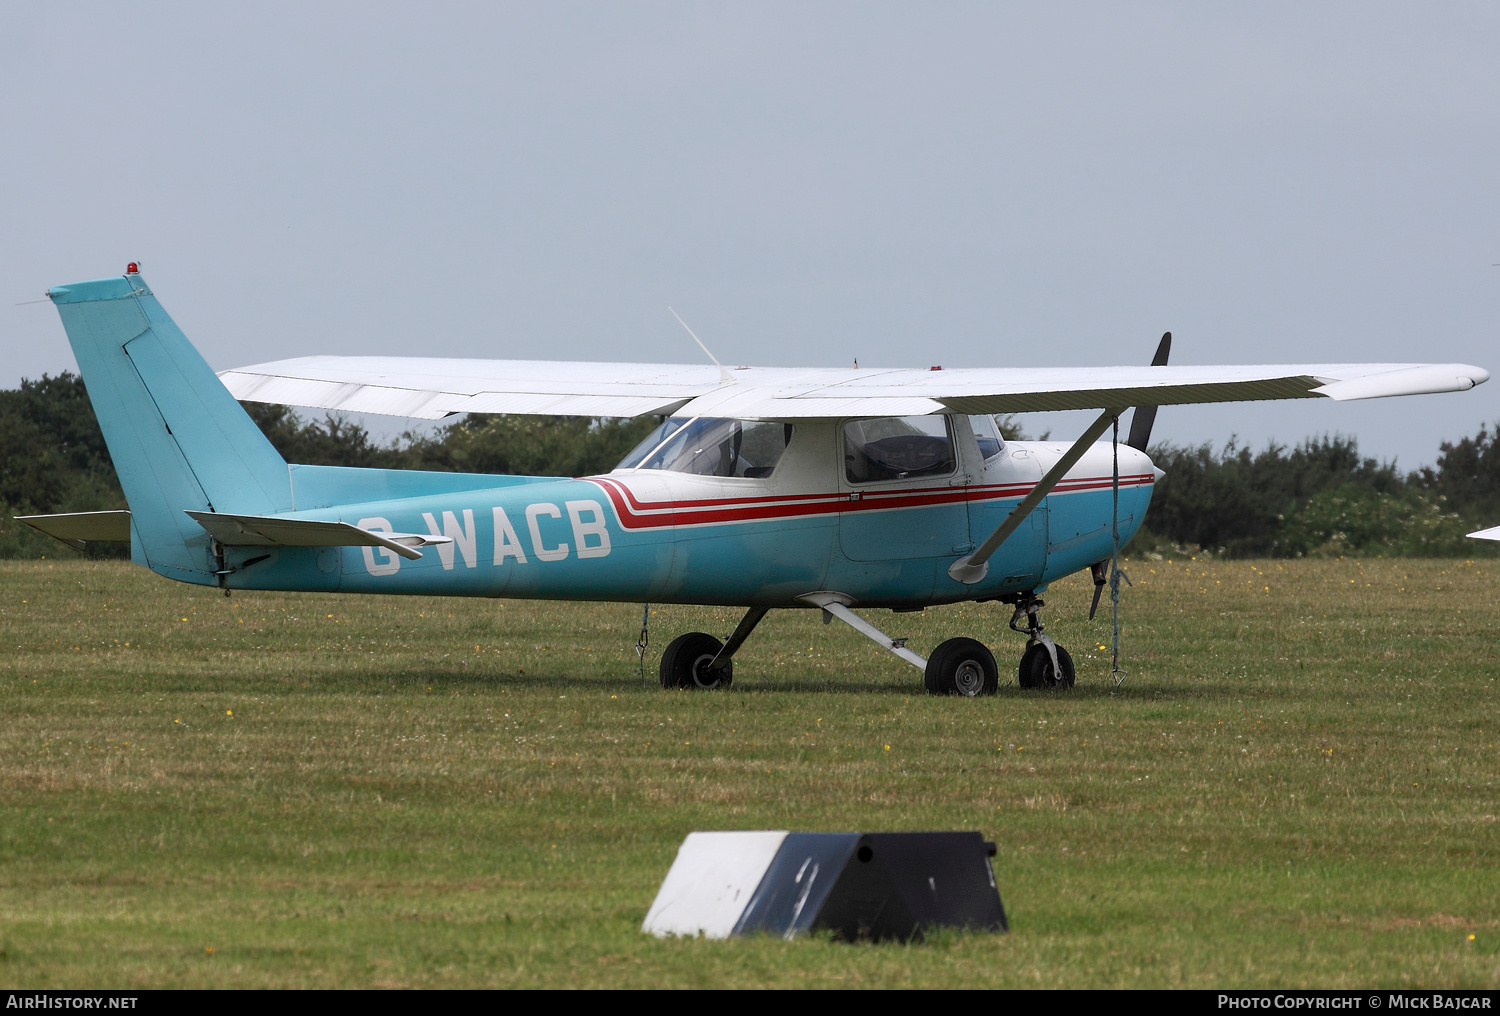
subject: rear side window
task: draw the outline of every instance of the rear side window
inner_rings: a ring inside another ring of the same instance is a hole
[[[957,466],[949,425],[944,415],[852,420],[844,426],[844,454],[847,480],[852,483],[866,483],[951,474]]]
[[[662,424],[618,465],[617,469],[655,469],[711,476],[755,478],[769,477],[785,451],[795,430],[791,424],[706,418],[672,418]]]

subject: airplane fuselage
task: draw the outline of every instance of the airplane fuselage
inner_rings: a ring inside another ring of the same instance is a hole
[[[1111,555],[1116,520],[1121,544],[1135,535],[1149,502],[1156,473],[1145,455],[1121,444],[1117,516],[1110,444],[1093,447],[992,558],[986,579],[968,586],[949,577],[947,568],[991,533],[1066,447],[1044,442],[1011,442],[984,460],[964,417],[953,417],[957,466],[949,475],[857,485],[845,481],[839,462],[839,421],[802,421],[772,476],[763,478],[705,476],[651,469],[625,469],[585,478],[543,478],[292,465],[293,517],[348,523],[373,532],[430,534],[452,539],[409,561],[379,547],[218,547],[228,588],[778,606],[804,606],[796,598],[815,590],[836,590],[867,606],[916,607],[1032,590]],[[175,578],[216,583],[214,549],[206,537],[188,555],[202,557],[203,569],[156,569]]]

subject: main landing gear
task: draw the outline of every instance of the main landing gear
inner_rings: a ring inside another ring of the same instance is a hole
[[[721,653],[724,644],[712,635],[700,632],[690,632],[677,637],[665,648],[660,661],[659,676],[663,688],[677,688],[705,690],[728,688],[732,682],[732,660],[724,660],[717,669],[709,666]]]
[[[1044,633],[1039,613],[1045,602],[1030,592],[1001,597],[1002,601],[1014,604],[1014,612],[1009,624],[1010,629],[1028,636],[1028,642],[1019,664],[1018,683],[1022,688],[1047,690],[1072,688],[1075,683],[1075,669],[1070,654]],[[1025,628],[1019,624],[1024,617]]]
[[[960,637],[947,640],[939,645],[928,659],[924,671],[924,684],[929,694],[971,697],[996,694],[998,688],[998,669],[992,653],[982,643],[970,638]]]
[[[693,632],[679,636],[668,645],[661,658],[659,672],[662,687],[704,690],[728,688],[732,682],[732,656],[741,646],[768,611],[766,607],[751,607],[741,620],[727,642],[723,643],[709,633]]]
[[[823,611],[825,623],[837,618],[923,671],[925,689],[931,694],[970,697],[996,694],[1000,682],[994,655],[980,641],[964,637],[950,639],[940,644],[926,660],[907,647],[905,638],[891,638],[848,608],[852,599],[838,592],[822,591],[801,595],[800,600]],[[662,687],[703,690],[729,688],[733,678],[732,658],[768,611],[766,607],[751,607],[725,643],[704,632],[690,632],[674,639],[662,654],[659,671]],[[1070,654],[1045,634],[1039,614],[1045,603],[1032,592],[1004,595],[999,599],[1015,607],[1008,627],[1029,638],[1020,662],[1018,680],[1022,689],[1066,689],[1075,686],[1075,669]]]

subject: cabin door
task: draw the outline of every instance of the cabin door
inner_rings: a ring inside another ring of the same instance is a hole
[[[951,420],[943,415],[849,421],[837,432],[841,457],[840,491],[849,501],[841,514],[840,537],[843,554],[854,562],[953,557],[970,541],[966,491],[971,478],[961,470]]]

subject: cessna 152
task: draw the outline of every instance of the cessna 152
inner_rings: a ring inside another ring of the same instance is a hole
[[[700,631],[679,636],[662,653],[659,672],[664,687],[711,688],[730,684],[733,655],[771,608],[821,608],[922,670],[930,693],[972,695],[994,693],[999,676],[991,651],[973,638],[951,638],[925,659],[854,612],[855,607],[910,610],[959,601],[1001,601],[1014,607],[1010,627],[1029,636],[1018,677],[1025,687],[1066,687],[1075,679],[1069,654],[1043,633],[1038,595],[1058,577],[1092,567],[1098,587],[1107,562],[1140,526],[1158,474],[1144,451],[1156,405],[1319,397],[1341,400],[1466,390],[1488,379],[1488,371],[1469,365],[1374,364],[1166,367],[1166,342],[1149,368],[817,369],[314,356],[235,369],[216,376],[171,320],[132,264],[125,275],[53,288],[48,294],[60,313],[129,505],[129,511],[29,517],[23,521],[78,546],[95,539],[130,540],[133,561],[173,580],[232,588],[718,604],[747,609],[727,642]],[[664,417],[661,426],[607,476],[556,478],[313,466],[285,463],[235,399],[434,419],[461,412]],[[1074,443],[1005,442],[993,414],[1088,408],[1100,414]],[[1118,417],[1137,407],[1129,443],[1118,443]]]

